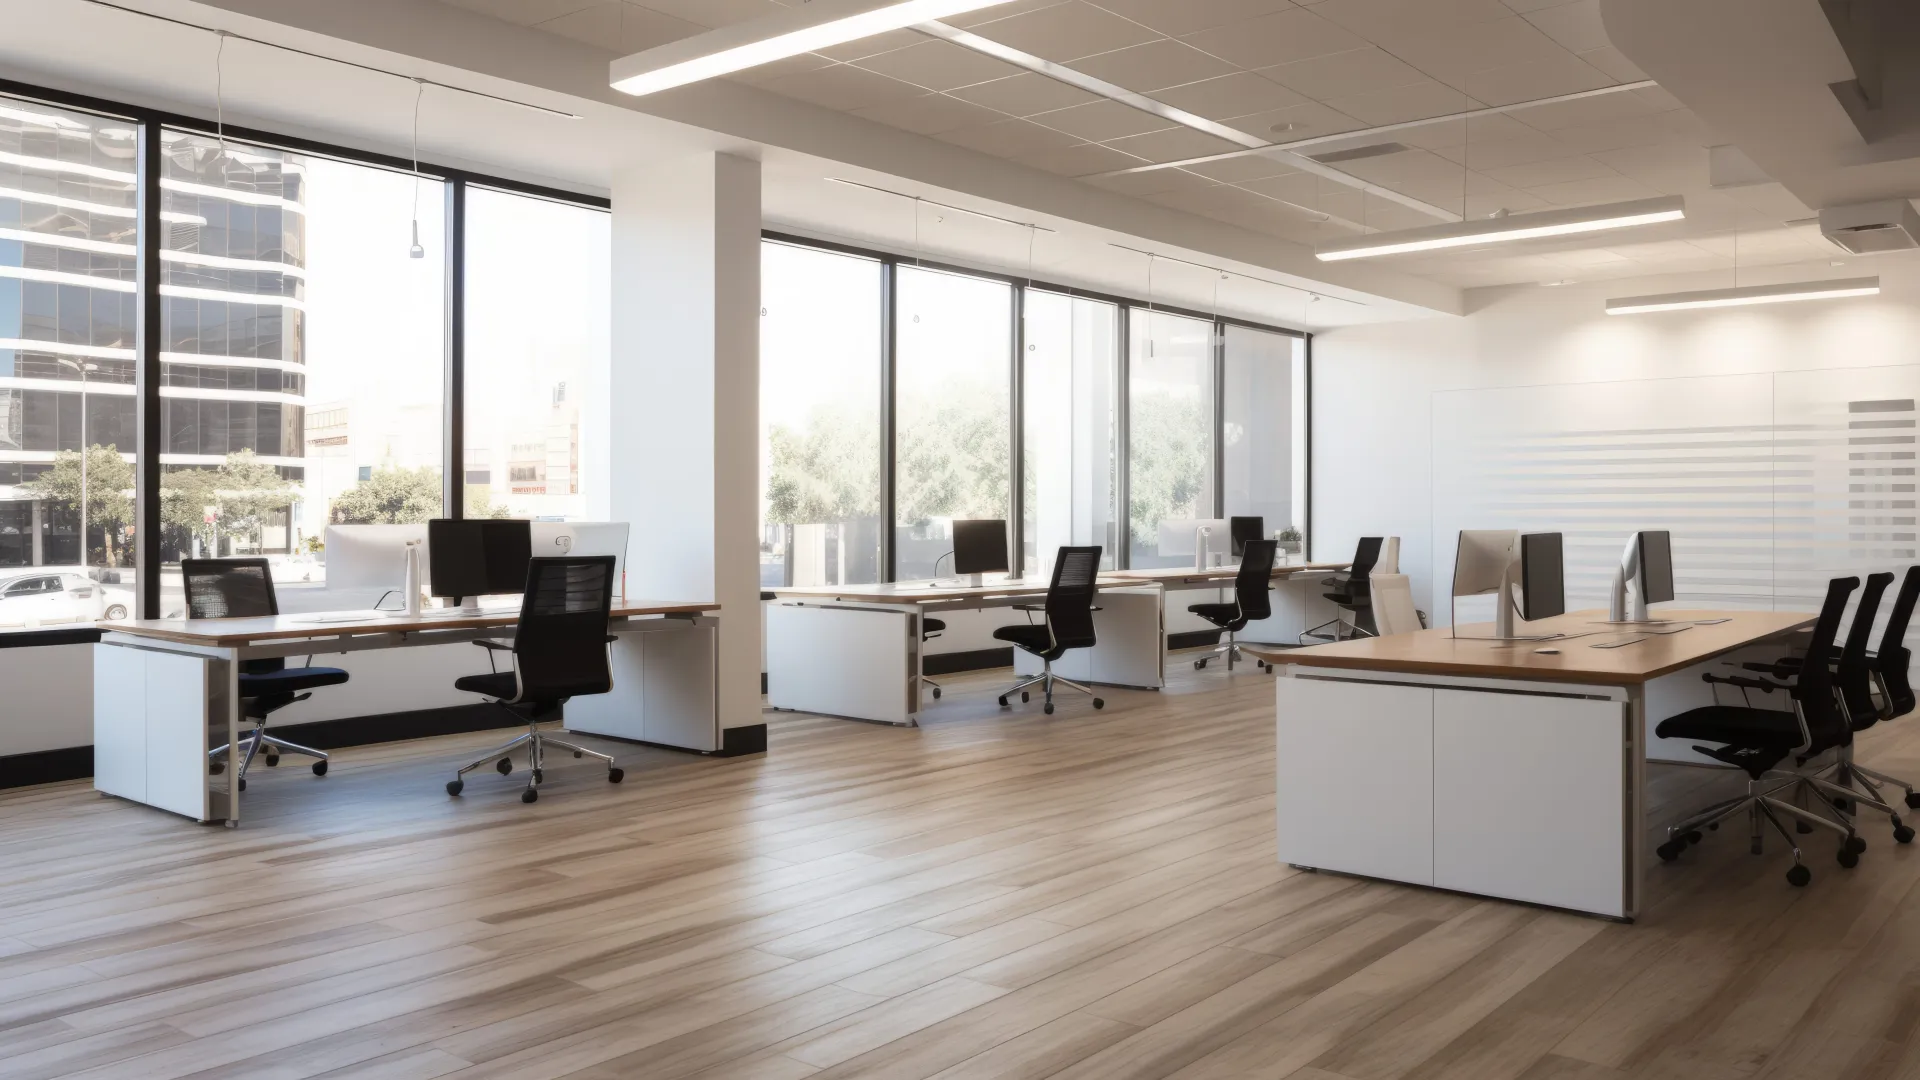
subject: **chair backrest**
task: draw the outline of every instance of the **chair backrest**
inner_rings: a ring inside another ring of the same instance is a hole
[[[1102,548],[1097,546],[1062,546],[1058,550],[1045,603],[1047,624],[1057,648],[1076,648],[1091,647],[1096,643],[1092,612]]]
[[[1904,644],[1910,620],[1920,596],[1920,564],[1907,569],[1891,610],[1879,649],[1872,662],[1873,670],[1880,678],[1886,698],[1886,718],[1890,719],[1915,711],[1916,697],[1910,681],[1909,668],[1912,653]]]
[[[1370,576],[1373,615],[1377,632],[1382,636],[1413,632],[1422,629],[1412,596],[1409,575],[1376,573]]]
[[[1358,543],[1349,573],[1355,581],[1363,582],[1372,572],[1379,560],[1384,541],[1383,537],[1362,537]]]
[[[1849,743],[1852,732],[1836,697],[1836,688],[1829,665],[1817,660],[1831,655],[1848,599],[1861,583],[1857,577],[1833,578],[1829,583],[1827,595],[1806,646],[1808,661],[1802,665],[1791,694],[1804,720],[1808,742],[1801,752],[1806,756]]]
[[[1835,672],[1836,682],[1853,729],[1858,731],[1870,726],[1879,718],[1873,695],[1872,673],[1867,657],[1869,640],[1882,596],[1895,577],[1890,571],[1867,575]]]
[[[1369,573],[1369,577],[1378,574],[1394,575],[1400,573],[1399,559],[1401,540],[1397,535],[1384,538],[1381,551]]]
[[[268,560],[261,558],[229,558],[225,559],[187,559],[182,561],[182,573],[189,619],[269,617],[279,614]]]
[[[520,689],[518,701],[547,701],[610,692],[612,683],[607,641],[616,558],[610,555],[531,559],[514,645]]]
[[[1276,557],[1278,541],[1270,539],[1244,541],[1242,559],[1236,578],[1236,597],[1242,617],[1249,620],[1265,619],[1271,615],[1272,570]]]

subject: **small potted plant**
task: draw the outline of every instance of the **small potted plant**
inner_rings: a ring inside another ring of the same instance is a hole
[[[1277,532],[1278,548],[1290,558],[1301,554],[1303,537],[1299,529],[1291,525]]]

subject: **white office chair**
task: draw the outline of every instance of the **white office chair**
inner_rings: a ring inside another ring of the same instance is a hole
[[[1377,572],[1370,576],[1373,617],[1380,636],[1414,632],[1423,629],[1411,595],[1409,575]]]
[[[1384,538],[1380,556],[1373,569],[1373,576],[1399,574],[1400,539],[1397,535]]]

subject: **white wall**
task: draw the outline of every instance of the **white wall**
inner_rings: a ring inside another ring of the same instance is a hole
[[[1400,535],[1403,570],[1412,576],[1416,605],[1434,611],[1433,492],[1433,397],[1437,391],[1903,365],[1920,363],[1920,256],[1848,260],[1846,267],[1805,267],[1742,275],[1742,284],[1878,273],[1884,290],[1878,297],[1633,316],[1607,316],[1605,298],[1729,285],[1728,273],[1681,275],[1549,288],[1534,286],[1476,290],[1468,294],[1470,315],[1334,330],[1314,338],[1313,556],[1322,560],[1347,556],[1361,535]]]

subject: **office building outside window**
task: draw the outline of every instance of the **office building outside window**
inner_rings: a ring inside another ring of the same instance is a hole
[[[1128,449],[1131,567],[1146,568],[1192,564],[1195,559],[1195,521],[1213,518],[1214,323],[1135,306],[1130,313]]]
[[[762,244],[761,395],[761,582],[763,586],[873,583],[881,580],[881,320],[882,264],[877,260],[777,242]]]
[[[896,579],[905,580],[932,578],[952,572],[950,522],[955,519],[1008,518],[1010,503],[1011,284],[971,276],[904,266],[897,268],[896,337]]]
[[[137,447],[134,403],[137,131],[129,121],[0,96],[0,633],[127,617],[134,610],[133,494]]]
[[[611,219],[609,212],[472,186],[466,199],[465,512],[468,517],[508,516],[552,520],[603,520],[607,513],[607,382],[610,359]]]

